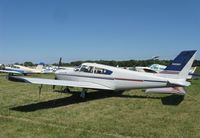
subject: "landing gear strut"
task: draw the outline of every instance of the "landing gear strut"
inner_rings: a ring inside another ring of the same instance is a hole
[[[42,83],[39,87],[39,98],[40,100],[41,91],[43,86]]]
[[[69,87],[66,87],[64,90],[65,93],[70,93],[70,91]]]
[[[80,97],[84,99],[85,99],[86,95],[88,90],[84,88],[80,94]]]

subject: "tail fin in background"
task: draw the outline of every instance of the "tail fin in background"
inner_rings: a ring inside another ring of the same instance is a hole
[[[194,61],[197,50],[191,50],[189,51],[183,51],[168,65],[164,71],[163,71],[159,73],[166,74],[174,74],[178,75],[178,78],[182,78],[186,79],[188,75]]]
[[[36,70],[38,71],[42,71],[42,70],[44,66],[45,65],[37,65]]]

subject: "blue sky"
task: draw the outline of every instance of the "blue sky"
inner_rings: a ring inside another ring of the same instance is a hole
[[[27,61],[53,63],[58,62],[59,57],[63,57],[64,62],[79,60],[84,60],[88,59],[93,60],[99,59],[114,60],[147,59],[158,54],[163,59],[172,59],[182,50],[196,49],[200,51],[200,0],[0,0],[0,63],[10,63]],[[200,59],[199,53],[196,58]]]

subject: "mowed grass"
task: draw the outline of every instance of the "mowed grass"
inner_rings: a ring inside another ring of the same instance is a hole
[[[38,85],[10,82],[0,75],[0,137],[4,138],[11,137],[51,137],[104,137],[174,137],[200,137],[200,80],[192,80],[192,86],[187,88],[188,93],[185,97],[177,96],[153,94],[146,94],[140,90],[134,90],[126,91],[122,93],[118,92],[100,91],[90,91],[85,100],[79,98],[79,89],[72,89],[73,93],[63,93],[60,91],[61,87],[56,87],[56,91],[54,93],[51,86],[44,86],[40,98],[38,92]],[[54,75],[35,75],[34,77],[54,78]]]

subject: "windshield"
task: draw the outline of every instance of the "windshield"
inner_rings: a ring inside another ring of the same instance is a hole
[[[80,70],[82,72],[84,72],[93,73],[93,69],[94,67],[93,66],[89,66],[83,65]]]
[[[74,70],[75,71],[79,71],[81,66],[81,65],[77,66],[76,66]]]

